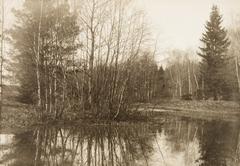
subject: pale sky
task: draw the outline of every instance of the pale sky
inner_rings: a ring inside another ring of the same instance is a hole
[[[153,34],[158,38],[158,50],[160,53],[158,59],[163,59],[165,52],[174,48],[183,50],[192,49],[193,51],[197,51],[200,41],[201,35],[205,29],[204,30],[204,25],[208,19],[211,8],[213,4],[217,5],[219,8],[224,20],[223,25],[228,28],[233,22],[233,18],[240,13],[240,0],[138,0],[142,7],[145,11],[149,20]]]
[[[150,30],[152,33],[153,38],[158,39],[158,43],[157,48],[160,54],[158,58],[159,60],[164,58],[164,55],[167,51],[175,48],[184,50],[189,49],[196,51],[200,43],[199,40],[204,29],[204,25],[207,19],[208,20],[212,5],[215,4],[219,7],[224,20],[223,25],[226,27],[230,26],[233,22],[233,18],[238,14],[240,14],[240,0],[136,0],[140,8],[144,10],[147,16],[147,22],[150,23]],[[7,21],[10,25],[13,21],[11,14],[11,8],[16,7],[20,7],[23,1],[24,0],[5,0],[5,6],[7,10]]]

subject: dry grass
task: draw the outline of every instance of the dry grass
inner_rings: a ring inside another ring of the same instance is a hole
[[[188,110],[193,112],[195,111],[214,112],[229,112],[240,113],[240,104],[236,102],[232,101],[220,101],[204,100],[200,101],[194,100],[189,101],[183,100],[156,100],[149,103],[138,103],[133,106],[137,106],[141,108],[157,108],[170,110]]]
[[[157,116],[156,114],[165,114],[188,117],[193,118],[211,120],[239,121],[240,117],[240,106],[238,103],[231,101],[209,101],[211,100],[205,101],[194,101],[174,100],[163,100],[159,101],[155,101],[151,103],[146,104],[142,103],[138,105],[141,109],[141,111],[148,112],[150,111],[151,113],[156,115]]]
[[[159,106],[175,108],[184,109],[189,109],[193,111],[209,111],[226,112],[240,112],[240,106],[237,102],[231,101],[216,101],[208,100],[198,101],[192,100],[194,101],[176,100],[165,100],[163,101],[155,101],[154,104],[156,104]]]
[[[5,86],[4,89],[3,105],[1,115],[1,119],[0,123],[2,130],[11,129],[16,129],[23,128],[32,124],[33,124],[34,120],[36,123],[36,120],[33,107],[30,106],[22,103],[18,102],[16,98],[17,94],[17,87],[15,86]]]

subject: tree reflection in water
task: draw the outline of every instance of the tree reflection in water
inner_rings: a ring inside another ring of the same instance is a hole
[[[50,128],[44,127],[37,127],[35,130],[17,134],[12,138],[13,145],[9,147],[9,151],[2,156],[0,160],[0,165],[25,166],[39,166],[43,165],[52,166],[58,165],[65,166],[120,166],[158,166],[160,165],[175,166],[237,166],[240,162],[240,126],[236,123],[231,123],[214,121],[210,122],[199,120],[193,120],[188,118],[164,117],[164,125],[152,124],[136,124],[114,125],[86,125],[74,127],[54,127]]]
[[[152,139],[151,141],[153,135],[150,136],[146,134],[149,133],[149,125],[128,125],[124,126],[92,126],[78,127],[73,129],[65,128],[65,129],[56,127],[52,128],[39,127],[34,131],[20,134],[16,134],[14,140],[15,144],[10,153],[4,156],[2,162],[9,160],[15,160],[11,165],[23,165],[27,166],[34,165],[60,165],[64,166],[73,165],[86,165],[90,166],[111,165],[136,165],[137,161],[144,158],[144,165],[148,165],[149,156],[153,152]]]

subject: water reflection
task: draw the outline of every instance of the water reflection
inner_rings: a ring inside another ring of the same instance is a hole
[[[12,134],[0,134],[0,158],[1,160],[4,156],[4,155],[9,153],[11,149],[11,146],[14,135]],[[0,166],[1,164],[2,166],[1,162],[2,163],[0,159]],[[6,164],[11,164],[7,162]]]
[[[39,127],[33,130],[17,134],[11,137],[7,137],[7,142],[11,145],[6,153],[1,147],[0,165],[25,166],[35,165],[38,166],[44,165],[51,166],[59,165],[66,166],[73,166],[77,165],[84,166],[145,166],[159,166],[159,165],[174,166],[236,166],[240,164],[240,129],[239,125],[235,123],[219,122],[215,121],[209,122],[204,121],[169,117],[164,117],[165,123],[161,125],[155,124],[139,124],[117,125],[111,126],[101,125],[95,126],[91,125],[87,125],[69,128],[65,127],[55,127],[49,128],[43,127]],[[5,146],[3,142],[0,147]],[[2,134],[0,138],[2,140]]]

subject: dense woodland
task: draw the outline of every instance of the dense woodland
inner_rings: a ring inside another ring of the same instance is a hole
[[[167,63],[162,67],[155,59],[155,52],[154,45],[149,32],[144,13],[135,9],[129,0],[85,0],[68,2],[64,0],[26,0],[22,9],[13,11],[17,20],[13,28],[7,31],[8,40],[12,46],[12,57],[10,70],[14,72],[19,85],[20,99],[23,102],[36,105],[36,109],[41,118],[48,116],[58,119],[65,117],[68,113],[93,116],[98,118],[117,119],[126,113],[134,103],[143,102],[150,102],[154,99],[160,100],[171,99],[198,100],[239,100],[240,86],[239,70],[240,66],[239,58],[240,54],[240,22],[236,21],[236,24],[229,29],[225,29],[222,25],[223,18],[215,5],[213,7],[201,38],[201,44],[197,52],[191,51],[174,50],[170,51]]]

